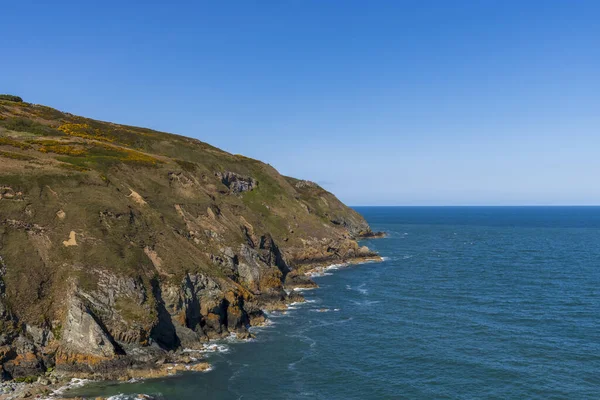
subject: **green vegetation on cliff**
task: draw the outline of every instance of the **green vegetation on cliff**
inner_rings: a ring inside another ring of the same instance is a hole
[[[22,98],[21,97],[8,94],[0,94],[0,100],[16,102],[23,102]]]
[[[301,272],[315,263],[331,263],[373,256],[366,248],[360,248],[354,239],[371,232],[363,218],[316,184],[280,175],[274,168],[256,160],[231,154],[194,139],[147,129],[97,121],[0,95],[0,360],[5,377],[29,376],[51,367],[78,373],[100,373],[159,357],[155,351],[197,347],[201,342],[233,333],[247,335],[247,327],[264,319],[261,309],[285,307],[288,296],[283,287],[312,284]]]

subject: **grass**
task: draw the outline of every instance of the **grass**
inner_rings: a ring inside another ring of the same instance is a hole
[[[83,168],[88,169],[92,167],[102,167],[101,169],[115,165],[121,162],[136,166],[147,167],[154,167],[163,162],[153,157],[138,151],[100,143],[84,144],[73,142],[44,141],[42,142],[34,142],[40,144],[38,151],[45,153],[52,153],[60,155],[57,160]]]
[[[90,169],[87,165],[92,164],[97,161],[96,158],[92,157],[85,158],[74,156],[60,156],[55,159],[69,165],[72,167],[68,167],[65,165],[61,165],[61,167],[69,169],[85,171]]]
[[[60,136],[63,134],[56,129],[27,118],[19,117],[9,117],[5,119],[0,121],[0,126],[8,130],[19,132],[24,132],[31,133],[36,135],[45,136]]]
[[[20,383],[31,383],[36,382],[36,381],[38,377],[36,376],[27,376],[23,377],[18,377],[14,379],[15,382]]]
[[[176,159],[174,160],[184,171],[191,172],[195,172],[196,168],[196,164],[191,162],[189,162],[184,160]]]
[[[29,144],[9,138],[10,137],[0,137],[0,146],[3,145],[11,146],[17,148],[23,149],[23,150],[32,148],[33,147]]]
[[[133,300],[126,297],[118,297],[115,302],[115,308],[125,320],[142,324],[148,324],[153,322],[156,317],[156,315],[154,307],[144,307],[144,304],[138,304]]]
[[[84,166],[74,164],[70,163],[67,163],[63,161],[63,163],[59,164],[57,166],[66,170],[72,171],[83,172],[88,171],[91,169]]]
[[[136,129],[116,124],[112,124],[78,117],[75,121],[63,124],[58,129],[66,135],[102,141],[111,143],[115,143],[138,149],[150,149],[154,143],[158,141],[158,134],[150,130]]]
[[[67,135],[90,139],[113,142],[113,140],[101,130],[93,127],[86,123],[69,123],[61,125],[61,126],[57,129]]]
[[[38,117],[46,120],[53,121],[58,121],[62,120],[65,116],[65,114],[53,108],[41,105],[32,105],[30,111]]]
[[[83,156],[89,153],[85,147],[69,145],[70,144],[64,144],[59,142],[58,144],[44,144],[37,150],[44,153],[51,153],[63,155],[78,156]]]
[[[3,157],[12,159],[16,160],[29,161],[34,160],[37,158],[17,153],[5,151],[0,151],[0,156]]]

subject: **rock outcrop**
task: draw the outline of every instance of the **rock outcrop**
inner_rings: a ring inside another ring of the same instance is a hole
[[[69,376],[111,377],[140,376],[146,370],[159,377],[169,363],[177,363],[182,349],[200,349],[209,340],[230,336],[249,337],[248,327],[265,322],[263,310],[282,309],[301,295],[288,290],[294,286],[308,287],[316,285],[303,273],[315,265],[369,259],[376,255],[367,248],[359,246],[355,239],[375,235],[362,217],[315,183],[282,176],[268,164],[224,152],[194,139],[138,128],[90,120],[41,106],[0,100],[0,371],[3,379],[30,377],[51,369]]]
[[[221,181],[232,193],[237,194],[253,190],[258,184],[258,183],[253,177],[243,176],[234,172],[228,171],[223,172],[217,172],[216,175]]]
[[[104,358],[111,358],[119,354],[118,348],[113,339],[101,324],[96,315],[74,294],[68,302],[68,307],[63,330],[63,345],[64,351],[87,355],[101,359]]]

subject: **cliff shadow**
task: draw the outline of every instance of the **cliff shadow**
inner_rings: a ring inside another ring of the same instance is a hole
[[[179,348],[181,344],[174,325],[172,321],[170,313],[166,309],[164,301],[162,297],[162,292],[158,281],[155,277],[151,282],[153,295],[156,301],[156,308],[158,316],[158,322],[152,329],[149,336],[162,348],[166,350],[173,350]]]

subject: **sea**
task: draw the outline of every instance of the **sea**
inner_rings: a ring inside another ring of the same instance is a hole
[[[70,396],[111,396],[115,399],[132,399],[142,393],[169,400],[208,399],[600,399],[600,207],[356,207],[374,230],[388,232],[387,238],[366,240],[361,243],[379,252],[385,261],[334,267],[314,278],[320,288],[303,292],[307,302],[292,305],[287,312],[271,313],[267,327],[253,328],[257,339],[241,342],[233,338],[212,344],[204,353],[213,367],[209,372],[183,374],[169,378],[123,383],[91,383],[64,393]]]

